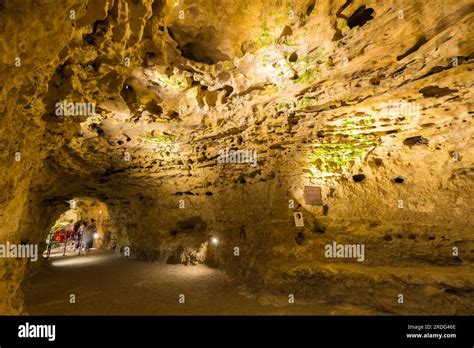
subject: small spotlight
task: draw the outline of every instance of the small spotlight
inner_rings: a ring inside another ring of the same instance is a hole
[[[211,240],[211,244],[216,245],[218,245],[219,241],[217,237],[212,237]]]
[[[99,234],[98,233],[94,233],[93,238],[97,240],[99,238]]]

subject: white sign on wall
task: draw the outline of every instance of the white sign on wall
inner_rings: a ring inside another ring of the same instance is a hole
[[[298,227],[304,227],[304,225],[303,214],[300,212],[295,212],[294,215],[295,226]]]

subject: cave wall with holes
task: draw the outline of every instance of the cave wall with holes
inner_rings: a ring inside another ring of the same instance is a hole
[[[277,302],[291,290],[300,297],[336,301],[342,296],[350,302],[392,312],[402,311],[385,299],[404,290],[430,300],[412,303],[411,312],[431,314],[432,308],[442,308],[444,313],[472,313],[473,277],[469,276],[473,257],[472,170],[472,40],[473,6],[467,1],[447,2],[431,1],[249,1],[68,0],[63,2],[22,0],[14,3],[0,1],[0,118],[0,231],[1,241],[39,243],[72,197],[89,197],[108,205],[110,216],[108,227],[117,243],[117,254],[128,245],[135,258],[190,265],[203,262],[226,271],[266,301]],[[28,262],[1,258],[0,313],[18,313],[23,310],[19,285]],[[333,243],[362,243],[367,249],[363,266],[349,259],[326,259],[323,246]],[[95,116],[58,117],[56,103],[64,101],[93,103]],[[219,163],[219,154],[226,149],[256,151],[256,163]],[[318,205],[306,204],[304,186],[322,187],[322,202]],[[293,213],[302,212],[306,226],[296,228]],[[218,236],[219,246],[209,244],[210,236]],[[428,265],[433,273],[427,277],[423,271]]]

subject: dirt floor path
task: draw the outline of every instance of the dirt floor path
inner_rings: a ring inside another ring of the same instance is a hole
[[[87,256],[70,256],[51,259],[45,268],[24,283],[26,311],[33,315],[170,315],[298,315],[331,314],[336,308],[324,305],[318,307],[294,304],[285,306],[262,305],[254,298],[250,298],[240,294],[237,284],[229,281],[221,271],[202,265],[195,266],[171,265],[122,259],[108,252],[97,250]],[[185,304],[179,303],[179,294],[185,294]],[[71,293],[75,295],[76,303],[69,303]],[[337,308],[337,312],[341,314],[341,308]]]

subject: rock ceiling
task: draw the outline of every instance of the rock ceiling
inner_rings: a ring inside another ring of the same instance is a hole
[[[428,233],[440,221],[457,237],[466,239],[473,224],[472,209],[466,208],[472,200],[473,151],[472,140],[473,62],[473,5],[471,1],[383,1],[339,0],[335,1],[289,0],[238,1],[234,0],[94,0],[0,1],[0,114],[2,125],[0,131],[1,221],[3,236],[26,236],[42,214],[58,216],[58,204],[75,197],[93,197],[113,207],[129,203],[131,212],[115,215],[137,246],[143,247],[155,241],[154,236],[134,240],[134,230],[153,216],[167,227],[184,217],[200,216],[209,223],[253,226],[255,221],[277,225],[288,213],[288,198],[315,219],[315,230],[365,233],[369,224],[377,238],[394,238],[399,230],[405,236],[414,225],[420,234]],[[222,151],[256,151],[257,165],[218,162]],[[321,185],[325,207],[306,207],[302,198],[304,185]],[[191,212],[175,211],[178,196],[197,200]],[[255,234],[255,246],[261,240],[281,242],[287,225],[272,237],[265,233]],[[396,208],[402,198],[411,216]],[[61,105],[75,114],[66,116],[57,110]],[[308,257],[307,250],[297,255]]]
[[[200,178],[208,178],[212,182],[233,179],[217,174],[215,165],[219,150],[228,147],[256,148],[262,169],[252,180],[264,180],[275,167],[291,168],[293,160],[312,173],[321,169],[311,165],[312,152],[327,145],[355,147],[356,159],[361,160],[376,147],[400,147],[406,137],[421,135],[430,140],[428,147],[442,147],[445,152],[454,151],[470,134],[468,129],[449,140],[438,134],[448,128],[470,121],[469,112],[472,86],[468,85],[472,44],[464,35],[473,24],[468,1],[445,5],[436,10],[446,13],[444,23],[434,15],[412,17],[418,10],[427,11],[416,3],[402,5],[399,10],[389,3],[373,8],[359,0],[315,5],[314,1],[184,1],[173,3],[145,1],[103,1],[92,4],[65,2],[55,10],[62,30],[57,32],[33,19],[42,17],[42,7],[38,6],[25,20],[37,24],[36,37],[32,38],[29,32],[18,32],[4,39],[18,41],[18,51],[8,51],[2,55],[4,63],[13,63],[16,56],[22,57],[22,65],[14,73],[21,76],[50,58],[49,66],[22,81],[18,97],[25,98],[22,112],[37,112],[40,106],[46,129],[43,140],[48,143],[63,143],[62,152],[49,154],[45,161],[59,171],[100,177],[103,184],[130,177],[157,183],[168,178],[189,175],[198,186],[205,184]],[[95,107],[95,117],[59,117],[55,115],[55,104],[62,101],[92,103]],[[51,49],[41,49],[48,41],[58,42]],[[34,96],[27,96],[36,85],[42,89]],[[330,173],[338,163],[329,163],[330,168],[322,168]]]

